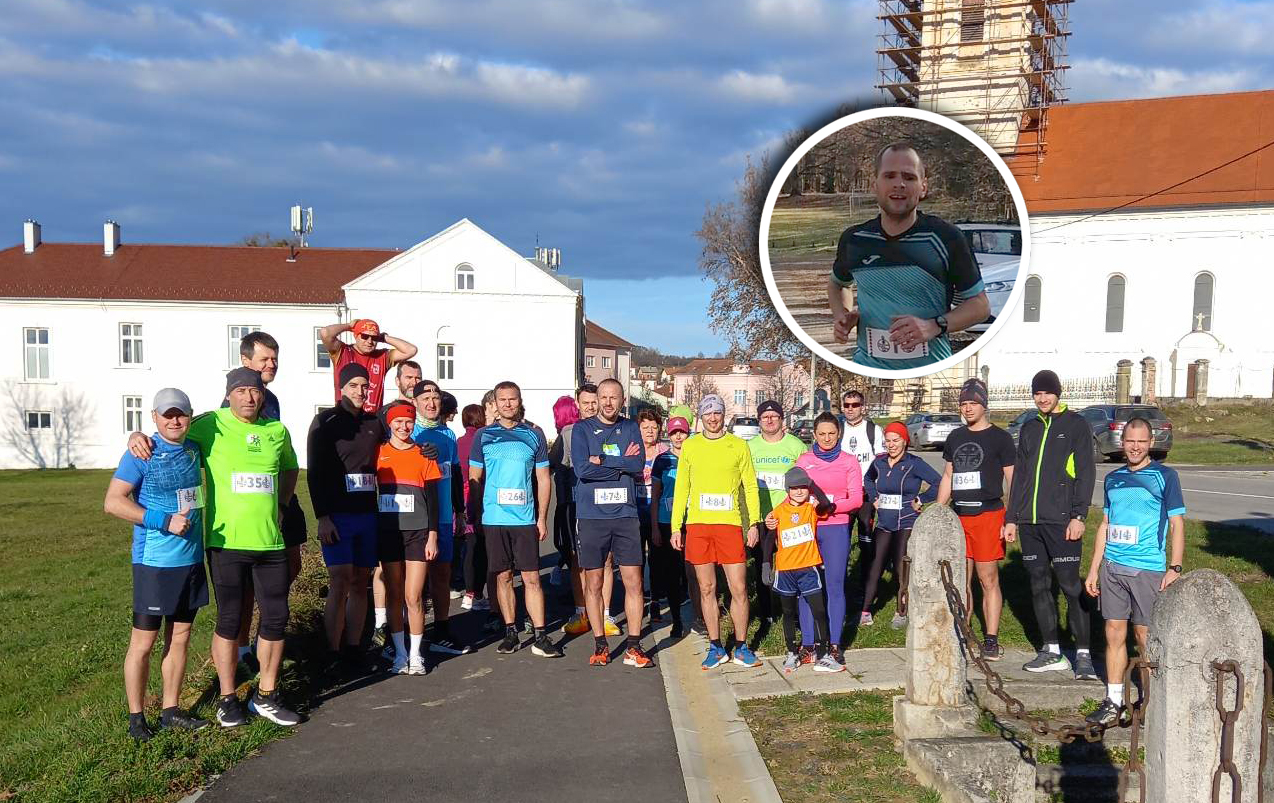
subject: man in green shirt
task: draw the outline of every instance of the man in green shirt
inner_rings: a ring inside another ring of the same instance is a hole
[[[767,400],[757,406],[761,435],[747,441],[758,484],[760,504],[760,541],[751,551],[754,561],[758,592],[758,616],[764,621],[780,615],[780,604],[772,602],[772,594],[762,590],[772,584],[771,558],[774,550],[774,532],[765,527],[764,520],[774,507],[783,501],[786,495],[784,475],[808,449],[799,438],[787,432],[784,424],[782,407],[777,401]]]

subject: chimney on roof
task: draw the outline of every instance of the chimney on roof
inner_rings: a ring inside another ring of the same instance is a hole
[[[24,223],[23,227],[24,243],[24,252],[31,255],[41,243],[41,227],[39,223],[32,219],[27,219]]]
[[[120,243],[120,228],[119,224],[111,220],[107,220],[104,224],[103,232],[104,254],[107,257],[111,257],[119,247]]]

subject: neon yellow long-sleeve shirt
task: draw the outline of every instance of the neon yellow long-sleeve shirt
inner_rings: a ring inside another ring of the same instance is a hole
[[[727,432],[718,439],[710,439],[701,434],[685,440],[679,462],[673,501],[671,528],[675,533],[685,524],[730,524],[744,526],[750,523],[743,521],[740,503],[740,490],[742,488],[749,517],[754,520],[759,519],[760,507],[757,482],[750,452],[745,441]]]

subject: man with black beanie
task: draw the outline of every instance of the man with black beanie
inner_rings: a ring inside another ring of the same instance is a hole
[[[1005,541],[1012,542],[1020,533],[1023,558],[1030,580],[1033,608],[1044,643],[1035,658],[1022,667],[1030,672],[1063,671],[1072,666],[1060,652],[1056,604],[1052,589],[1052,576],[1056,576],[1068,603],[1068,623],[1076,644],[1075,678],[1083,680],[1098,680],[1089,652],[1090,634],[1088,603],[1079,574],[1085,519],[1091,502],[1095,480],[1091,430],[1083,418],[1060,402],[1061,383],[1054,371],[1042,370],[1032,380],[1032,395],[1039,414],[1021,427],[1012,479],[1010,503],[1005,520]]]

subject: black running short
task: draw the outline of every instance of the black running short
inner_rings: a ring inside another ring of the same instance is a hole
[[[380,530],[378,534],[378,557],[381,562],[401,562],[405,560],[425,562],[426,548],[428,540],[428,530]]]
[[[173,617],[175,621],[193,621],[193,617],[189,620],[175,618],[180,614],[188,614],[208,604],[209,598],[206,571],[200,563],[182,567],[157,567],[133,563],[133,612],[138,615],[150,617]]]
[[[299,497],[294,495],[290,503],[284,509],[281,525],[282,536],[285,547],[292,547],[304,544],[307,539],[306,520],[299,501]]]
[[[615,519],[580,519],[577,526],[576,543],[577,559],[581,568],[591,570],[603,568],[608,555],[612,556],[615,564],[622,566],[642,566],[643,556],[640,520],[635,517]]]
[[[483,530],[486,542],[489,572],[496,573],[514,570],[522,572],[539,571],[539,546],[538,529],[536,525],[507,526],[503,525],[483,524]]]
[[[288,595],[290,580],[286,550],[253,551],[218,548],[207,548],[208,563],[218,606],[215,634],[225,639],[236,640],[239,635],[245,586],[251,583],[260,612],[259,637],[268,640],[281,640],[288,620]]]

